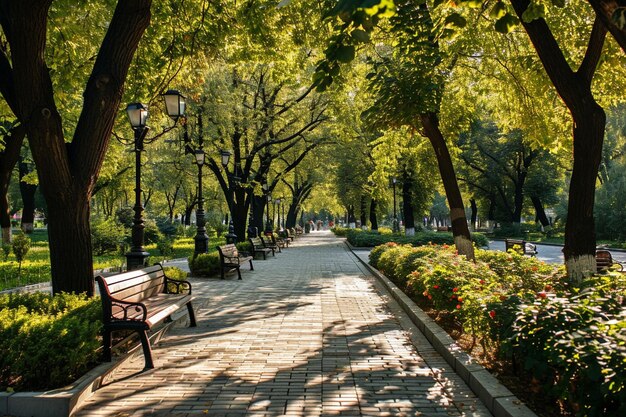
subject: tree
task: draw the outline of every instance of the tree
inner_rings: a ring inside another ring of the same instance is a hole
[[[124,82],[135,51],[150,20],[151,0],[128,0],[118,2],[99,50],[83,93],[83,106],[71,142],[66,143],[62,116],[57,108],[53,84],[45,57],[48,23],[51,0],[32,0],[21,2],[2,0],[0,4],[0,25],[9,46],[0,50],[0,91],[20,122],[24,125],[38,172],[41,188],[48,204],[49,238],[53,292],[84,292],[93,296],[94,289],[89,218],[89,203],[110,137],[122,97]]]

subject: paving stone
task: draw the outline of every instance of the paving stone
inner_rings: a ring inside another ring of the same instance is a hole
[[[107,384],[93,395],[76,415],[81,416],[201,415],[220,416],[410,416],[491,415],[451,367],[436,352],[423,334],[410,321],[383,287],[337,238],[326,232],[315,232],[299,239],[273,259],[255,261],[255,271],[243,270],[241,282],[229,274],[226,280],[191,278],[196,300],[198,328],[174,327],[154,349],[155,370],[142,372],[143,358],[139,357],[122,367]]]

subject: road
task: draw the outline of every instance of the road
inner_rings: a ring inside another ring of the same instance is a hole
[[[564,261],[562,250],[563,246],[537,244],[537,252],[538,250],[537,258],[548,263],[563,263]],[[489,249],[503,251],[505,250],[505,246],[504,241],[489,241]],[[610,251],[614,259],[621,263],[626,263],[626,252],[616,251]]]

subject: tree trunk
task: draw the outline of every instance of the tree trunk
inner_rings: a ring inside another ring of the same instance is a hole
[[[543,227],[549,227],[550,225],[549,220],[545,212],[543,205],[538,197],[532,196],[531,200],[535,209],[536,215],[536,219],[540,222]]]
[[[415,233],[415,226],[414,213],[412,201],[412,191],[413,183],[410,179],[405,177],[402,183],[402,193],[403,197],[402,206],[402,211],[404,215],[405,235],[409,236],[413,236]]]
[[[524,198],[523,189],[525,182],[526,177],[526,173],[523,172],[518,175],[518,179],[515,183],[515,187],[514,206],[513,215],[511,221],[514,223],[521,223],[521,216],[523,208],[523,204]]]
[[[348,205],[347,210],[347,219],[348,227],[351,228],[355,228],[356,226],[356,220],[354,210],[354,206],[352,205]]]
[[[367,227],[367,208],[366,199],[365,195],[361,195],[360,200],[360,218],[361,228],[364,229]]]
[[[253,226],[257,228],[260,234],[265,230],[265,225],[266,221],[265,212],[267,200],[265,195],[261,196],[254,195],[255,202],[254,206],[253,215]]]
[[[474,260],[474,249],[466,219],[464,206],[449,151],[444,138],[439,128],[437,115],[433,113],[420,114],[420,119],[425,132],[433,147],[436,156],[450,211],[450,215],[452,224],[452,230],[456,247],[459,254],[464,255],[469,259]]]
[[[30,168],[27,162],[20,158],[19,166],[19,180],[20,178],[19,187],[23,204],[21,224],[21,229],[24,233],[31,234],[34,230],[35,204],[35,194],[37,189],[37,185],[29,184],[23,181],[23,178],[31,172]]]
[[[471,223],[472,230],[476,230],[477,224],[477,207],[476,200],[473,198],[470,199],[471,215],[471,220],[470,225]]]
[[[565,231],[565,243],[563,251],[569,279],[579,282],[585,276],[596,272],[595,252],[596,247],[595,223],[593,214],[595,194],[595,185],[601,158],[605,124],[605,114],[602,108],[592,101],[590,110],[584,113],[584,117],[574,117],[574,162],[569,192],[568,210]]]
[[[82,199],[76,197],[66,202],[61,199],[48,201],[48,234],[57,237],[49,241],[51,264],[56,266],[57,270],[65,271],[68,275],[60,279],[53,275],[53,285],[54,293],[65,292],[73,292],[78,293],[85,292],[90,296],[94,294],[93,277],[93,263],[91,239],[89,224],[89,199],[83,195]],[[78,258],[82,262],[76,262]]]
[[[0,0],[0,23],[11,49],[12,78],[14,97],[6,97],[18,118],[25,125],[42,192],[48,205],[48,228],[53,294],[61,291],[94,293],[94,286],[89,217],[89,202],[108,147],[110,136],[123,94],[123,85],[137,46],[150,20],[151,0],[127,0],[118,2],[99,50],[89,79],[83,93],[83,105],[71,143],[65,140],[61,117],[55,103],[53,85],[45,59],[47,23],[51,1],[19,2]],[[7,61],[4,52],[0,49],[0,61]],[[7,82],[5,77],[1,77],[0,84]],[[0,89],[5,96],[6,87]]]
[[[595,185],[601,160],[606,116],[603,109],[595,101],[591,88],[594,75],[601,57],[607,29],[601,22],[601,16],[596,15],[587,45],[587,49],[578,69],[574,72],[545,20],[541,18],[526,23],[522,16],[530,4],[530,0],[510,0],[540,59],[545,70],[563,101],[571,112],[574,124],[573,138],[574,160],[568,200],[568,213],[565,230],[564,258],[569,279],[578,282],[586,276],[596,272],[595,252],[596,248],[595,226],[593,213],[595,194]]]
[[[378,230],[377,213],[376,214],[377,204],[377,200],[373,198],[372,197],[371,201],[369,213],[369,218],[371,225],[371,230],[375,232],[379,231]]]
[[[2,230],[2,243],[10,243],[11,239],[11,226],[10,209],[8,197],[8,190],[10,183],[11,175],[16,164],[19,158],[21,148],[25,135],[25,129],[20,125],[11,130],[9,135],[5,137],[5,147],[4,151],[0,153],[0,223]]]

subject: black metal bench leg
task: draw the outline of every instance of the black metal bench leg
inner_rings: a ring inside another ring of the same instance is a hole
[[[145,369],[150,369],[154,368],[154,366],[152,358],[152,354],[150,345],[146,330],[142,330],[144,331],[139,331],[140,339],[141,339],[142,347],[145,359]]]
[[[252,260],[251,258],[249,262],[250,264],[250,270],[254,271],[252,270],[254,270]]]
[[[106,362],[111,362],[112,358],[112,342],[111,331],[109,330],[104,330],[103,335],[103,360]]]
[[[241,280],[242,280],[241,271],[240,273],[240,268],[239,265],[236,269],[238,274],[238,279]]]
[[[196,327],[197,324],[196,323],[195,313],[192,306],[191,302],[188,302],[186,306],[188,311],[190,322],[190,327]]]

